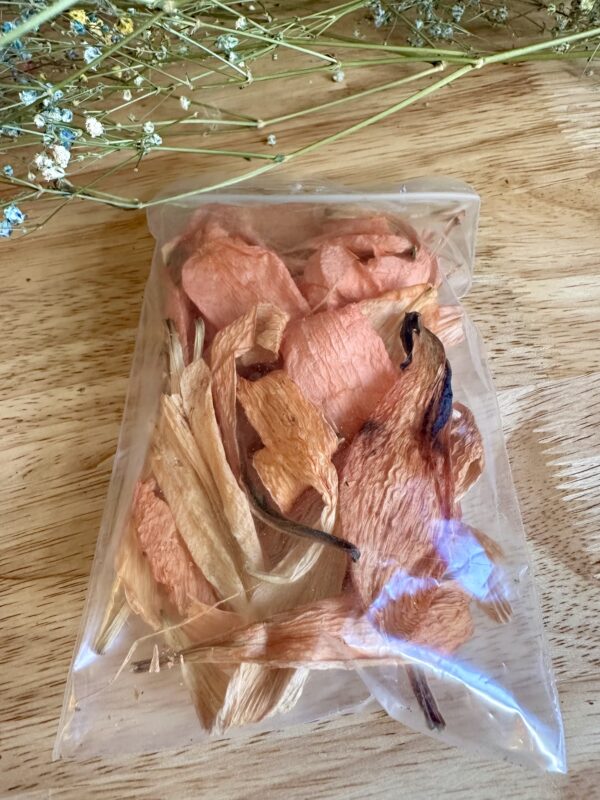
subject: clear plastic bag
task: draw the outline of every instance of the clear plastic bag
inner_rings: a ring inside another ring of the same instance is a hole
[[[157,244],[144,300],[126,410],[95,559],[86,610],[67,685],[55,756],[86,756],[173,747],[219,735],[271,729],[377,706],[408,726],[472,750],[548,771],[566,771],[562,724],[495,396],[479,336],[458,302],[470,286],[480,198],[467,186],[450,180],[421,179],[393,189],[357,192],[304,185],[205,195],[182,191],[180,200],[151,208],[148,221]]]

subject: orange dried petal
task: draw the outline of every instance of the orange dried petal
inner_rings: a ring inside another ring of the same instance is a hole
[[[472,412],[463,403],[454,403],[450,431],[450,441],[452,465],[455,483],[456,499],[460,499],[476,481],[482,473],[484,466],[484,449],[481,434],[477,426]]]
[[[210,364],[212,372],[213,401],[227,459],[236,478],[240,478],[240,460],[237,442],[236,393],[237,381],[237,361],[245,359],[249,364],[254,361],[271,362],[278,358],[282,337],[289,318],[288,314],[276,307],[268,304],[259,304],[220,331],[215,337],[210,350]]]
[[[323,524],[327,528],[326,518],[334,520],[337,497],[337,473],[330,459],[338,446],[337,436],[316,407],[304,397],[298,387],[285,372],[279,370],[270,373],[254,382],[240,379],[238,385],[238,398],[250,422],[259,435],[265,447],[254,456],[254,465],[262,481],[283,513],[287,515],[295,502],[306,489],[313,487],[319,492],[325,505]]]

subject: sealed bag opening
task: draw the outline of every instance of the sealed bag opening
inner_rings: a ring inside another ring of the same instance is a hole
[[[85,618],[73,661],[55,754],[64,756],[146,750],[331,717],[342,712],[381,706],[398,721],[451,743],[541,769],[565,771],[562,727],[495,397],[478,336],[458,300],[470,281],[479,200],[472,191],[419,182],[401,192],[215,196],[168,207],[150,221],[158,243],[144,302],[126,412],[95,561]]]

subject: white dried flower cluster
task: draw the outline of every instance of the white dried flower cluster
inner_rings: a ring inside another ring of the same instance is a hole
[[[91,138],[95,138],[102,135],[104,132],[104,127],[98,119],[94,117],[85,117],[85,127],[87,131]]]

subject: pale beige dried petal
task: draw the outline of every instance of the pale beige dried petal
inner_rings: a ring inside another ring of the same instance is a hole
[[[189,662],[182,658],[181,663],[182,676],[189,691],[199,720],[205,730],[212,729],[227,692],[229,681],[229,676],[227,672],[215,665]],[[181,627],[168,627],[164,634],[167,644],[177,651],[190,647],[193,642]]]
[[[239,667],[229,683],[228,689],[213,729],[215,733],[223,732],[232,727],[240,726],[265,719],[279,711],[281,704],[285,703],[288,711],[292,706],[292,698],[297,702],[308,676],[304,670],[300,671],[292,668],[284,669],[276,669],[266,668],[260,664],[242,663]],[[193,659],[189,664],[194,665]]]
[[[255,667],[250,670],[250,665],[242,663],[232,678],[224,706],[219,716],[221,730],[230,725],[240,725],[261,720],[283,708],[289,710],[300,697],[302,688],[309,672],[290,670],[273,670],[267,667]],[[339,594],[347,568],[347,560],[344,555],[325,547],[320,547],[321,553],[315,565],[301,579],[287,585],[263,583],[256,589],[252,600],[254,616],[269,615],[295,608],[312,600]],[[243,659],[238,660],[234,658],[232,663],[240,663]],[[248,634],[240,632],[242,639]],[[295,616],[295,611],[290,611],[291,616]],[[235,632],[227,636],[238,636]]]
[[[215,589],[220,598],[231,598],[228,602],[235,611],[247,610],[246,586],[242,577],[241,555],[224,519],[220,498],[211,490],[212,478],[198,450],[195,440],[184,416],[180,398],[176,396],[163,396],[161,402],[161,412],[151,452],[151,467],[173,513],[178,530],[195,562]]]
[[[289,318],[287,314],[276,307],[268,304],[259,304],[246,314],[236,320],[218,333],[213,341],[210,353],[210,364],[213,377],[213,401],[227,459],[236,478],[240,478],[240,459],[237,441],[236,397],[237,377],[236,361],[239,359],[248,363],[258,362],[265,363],[275,361],[278,357],[282,337]]]
[[[293,543],[290,548],[270,571],[251,571],[251,575],[256,578],[267,583],[284,584],[289,584],[301,579],[316,563],[322,553],[322,546],[317,543],[309,544],[299,541]]]
[[[322,526],[326,529],[331,529],[335,514],[337,494],[337,473],[331,459],[338,446],[337,436],[317,408],[304,397],[297,386],[285,372],[279,370],[270,373],[254,382],[240,379],[238,385],[238,398],[250,422],[262,440],[264,448],[255,454],[253,463],[263,483],[283,513],[287,514],[303,492],[311,486],[321,495],[325,507],[321,519]]]
[[[486,583],[485,591],[478,604],[495,622],[504,623],[509,621],[512,615],[512,607],[506,595],[505,576],[501,566],[504,559],[504,553],[500,545],[481,531],[469,526],[469,530],[479,543],[489,559],[493,567],[489,572]]]
[[[206,483],[210,485],[210,491],[220,503],[222,514],[232,535],[240,548],[246,565],[252,571],[262,570],[264,566],[261,547],[246,494],[240,487],[228,463],[221,438],[213,404],[210,370],[204,361],[200,359],[191,363],[184,371],[181,377],[181,389],[183,405],[192,432],[206,467],[205,474]]]
[[[158,585],[153,577],[149,562],[144,556],[140,549],[133,520],[130,521],[124,535],[117,555],[115,567],[117,576],[121,582],[128,603],[133,612],[141,617],[151,627],[155,630],[161,629],[162,623],[162,612],[163,602]]]
[[[278,575],[297,572],[301,574],[288,583],[280,582],[267,582],[259,584],[252,596],[252,613],[255,618],[261,618],[302,605],[312,600],[339,594],[347,569],[347,558],[344,554],[316,544],[298,540],[277,565],[273,572]],[[249,669],[249,665],[241,664],[232,679],[225,704],[219,718],[221,727],[257,721],[282,709],[289,710],[301,694],[304,683],[309,675],[303,670],[299,672],[286,670],[281,672],[268,669]],[[300,520],[312,525],[317,510],[310,503],[304,517],[296,516]],[[244,698],[254,697],[251,707]]]

